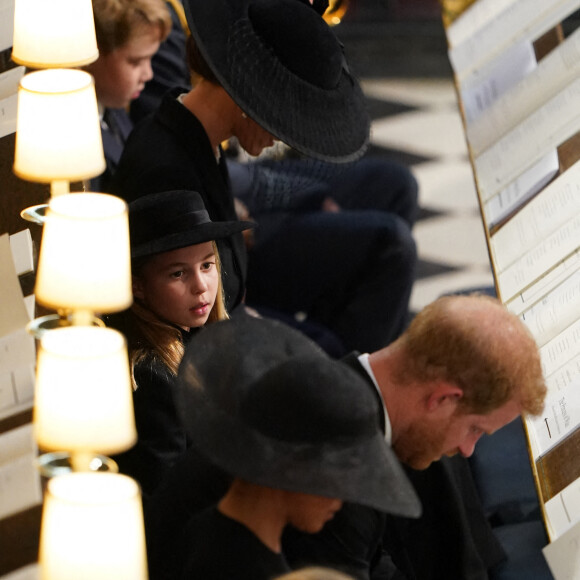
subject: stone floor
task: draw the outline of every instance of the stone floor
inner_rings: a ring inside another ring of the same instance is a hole
[[[420,260],[417,278],[411,300],[411,310],[416,311],[441,294],[494,286],[472,172],[467,153],[451,70],[447,57],[443,26],[438,19],[418,21],[402,21],[344,22],[336,27],[336,32],[343,42],[351,67],[362,82],[373,121],[370,153],[400,160],[411,168],[419,183],[420,218],[414,230]]]

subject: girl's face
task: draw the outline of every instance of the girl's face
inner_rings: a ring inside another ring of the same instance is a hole
[[[136,99],[144,87],[146,82],[152,78],[151,58],[157,51],[159,47],[159,33],[156,27],[151,27],[149,32],[136,36],[124,45],[108,53],[101,54],[96,62],[85,68],[95,77],[95,89],[98,101],[105,107],[116,108],[126,108],[132,100]]]
[[[135,297],[162,319],[188,330],[205,324],[214,305],[219,287],[219,273],[217,269],[213,242],[206,242],[155,255],[144,264],[139,275],[133,276],[133,292]]]

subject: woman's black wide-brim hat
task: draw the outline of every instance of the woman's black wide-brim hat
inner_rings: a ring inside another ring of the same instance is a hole
[[[260,485],[350,501],[402,516],[417,517],[420,513],[420,503],[398,460],[386,442],[379,426],[379,407],[376,395],[353,369],[329,357],[301,333],[277,321],[241,316],[206,326],[188,345],[179,372],[180,397],[179,406],[185,427],[195,446],[215,464],[230,474]]]
[[[341,44],[323,18],[306,0],[183,0],[189,27],[202,55],[224,88],[243,111],[278,139],[308,156],[331,162],[353,161],[364,153],[369,140],[370,120],[361,88],[349,70]]]
[[[252,222],[242,221],[211,221],[201,196],[198,192],[187,190],[175,190],[144,195],[129,204],[129,219],[131,254],[133,259],[173,250],[188,246],[224,238],[256,226]]]

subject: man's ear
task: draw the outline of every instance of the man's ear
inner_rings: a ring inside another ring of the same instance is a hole
[[[450,383],[443,381],[434,383],[427,397],[426,403],[428,412],[442,411],[449,410],[454,411],[459,401],[463,395],[463,390],[452,383]]]
[[[143,285],[141,278],[136,276],[132,276],[132,290],[134,298],[136,298],[140,300],[144,300],[145,295]]]

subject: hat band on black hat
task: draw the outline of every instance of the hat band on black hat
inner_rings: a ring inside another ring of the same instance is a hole
[[[173,217],[168,216],[164,216],[158,212],[151,212],[147,219],[140,219],[138,223],[133,223],[133,228],[131,228],[131,235],[134,245],[140,244],[150,240],[181,232],[186,231],[202,224],[212,223],[209,214],[206,210],[199,210],[184,213]]]

